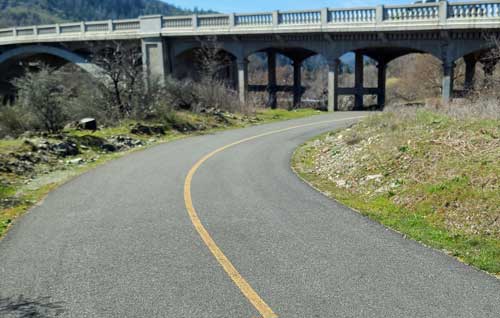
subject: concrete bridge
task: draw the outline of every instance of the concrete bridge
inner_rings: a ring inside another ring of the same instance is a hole
[[[271,103],[275,104],[277,91],[293,91],[295,103],[300,103],[302,92],[301,67],[304,60],[315,55],[322,55],[328,63],[328,109],[332,111],[338,109],[338,96],[343,95],[355,95],[355,109],[363,109],[363,95],[377,95],[379,105],[385,104],[386,65],[398,57],[412,53],[428,53],[439,59],[443,63],[442,100],[447,103],[453,96],[453,76],[456,61],[463,57],[466,64],[465,88],[473,86],[475,65],[492,46],[489,38],[500,36],[500,0],[490,1],[425,3],[421,4],[334,9],[330,8],[301,11],[280,11],[256,13],[180,16],[171,17],[155,16],[144,16],[137,19],[71,23],[0,29],[0,89],[5,86],[8,76],[20,60],[33,58],[38,56],[73,63],[94,75],[99,74],[99,68],[91,62],[89,46],[94,45],[106,46],[115,41],[128,42],[142,49],[143,65],[149,76],[162,80],[169,74],[179,77],[192,75],[196,57],[193,53],[207,37],[216,37],[218,45],[231,61],[226,74],[238,90],[241,101],[246,101],[248,90],[266,90],[269,94]],[[248,56],[258,52],[265,52],[268,57],[268,85],[248,85]],[[340,57],[348,52],[355,52],[355,87],[339,87],[338,81]],[[278,86],[276,80],[276,54],[282,54],[293,60],[294,82],[291,87]],[[363,64],[364,55],[377,61],[378,73],[378,87],[364,87]],[[494,65],[486,65],[485,70],[491,72]]]

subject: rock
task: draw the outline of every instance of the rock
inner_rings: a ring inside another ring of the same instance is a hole
[[[109,142],[115,146],[117,150],[129,149],[131,148],[140,147],[144,145],[144,142],[140,140],[131,138],[131,137],[120,135],[116,136],[114,136],[109,139]]]
[[[90,135],[86,135],[82,136],[72,137],[67,140],[78,145],[90,148],[99,149],[107,142],[105,139],[96,136]]]
[[[63,142],[59,143],[50,145],[50,151],[57,155],[58,157],[62,157],[75,156],[79,154],[80,154],[80,152],[76,144],[71,142]]]
[[[116,152],[118,150],[116,146],[112,144],[108,143],[101,145],[101,149],[107,152]]]
[[[28,160],[21,160],[17,158],[13,155],[2,155],[0,158],[0,172],[5,173],[13,173],[19,175],[24,175],[29,172],[33,171],[33,163]]]
[[[370,175],[365,177],[365,180],[368,181],[374,180],[379,181],[383,178],[383,175],[379,174],[377,175]]]
[[[80,158],[77,158],[67,161],[68,164],[75,165],[83,164],[85,162],[84,159]]]
[[[163,126],[159,125],[144,125],[142,124],[138,123],[131,129],[131,133],[138,135],[150,135],[148,136],[155,135],[165,135],[165,130]]]
[[[14,158],[15,158],[20,161],[29,162],[35,164],[41,161],[41,159],[39,155],[35,153],[31,152],[27,152],[25,153],[17,153],[13,154]]]
[[[24,140],[24,145],[26,145],[30,147],[31,149],[31,151],[38,151],[39,148],[38,147],[34,141],[27,139]]]
[[[78,126],[79,129],[86,130],[96,131],[97,129],[97,120],[93,118],[84,118],[79,121]]]
[[[339,179],[341,180],[335,180],[336,185],[339,187],[346,187],[347,185],[347,181],[343,180]]]
[[[180,132],[190,132],[197,131],[198,129],[196,126],[188,122],[175,122],[171,123],[173,129],[174,129]]]

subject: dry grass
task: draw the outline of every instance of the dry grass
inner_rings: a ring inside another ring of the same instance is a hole
[[[407,108],[370,117],[350,129],[326,135],[309,143],[296,155],[295,166],[300,173],[321,188],[347,204],[359,209],[379,221],[428,244],[447,250],[469,263],[494,273],[500,273],[500,121],[496,119],[483,119],[484,111],[480,109],[468,112],[469,116],[463,116],[464,110],[449,108],[433,111],[426,109]]]

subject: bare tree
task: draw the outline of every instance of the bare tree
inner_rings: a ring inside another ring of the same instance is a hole
[[[231,64],[231,60],[229,56],[222,48],[221,44],[218,42],[216,37],[208,37],[207,39],[200,41],[201,47],[200,49],[196,51],[195,55],[200,67],[201,80],[214,80],[223,81],[226,74],[229,70]]]
[[[103,75],[110,83],[103,86],[104,91],[109,103],[108,107],[112,109],[116,108],[118,116],[122,118],[130,116],[134,108],[136,102],[140,102],[141,96],[144,96],[145,85],[143,80],[142,55],[141,50],[137,46],[121,42],[114,42],[112,46],[101,50],[94,49],[93,58],[94,63],[101,67],[104,73]]]

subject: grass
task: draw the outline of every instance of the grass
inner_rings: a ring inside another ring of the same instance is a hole
[[[148,142],[147,146],[117,153],[104,153],[94,149],[88,149],[77,156],[63,159],[67,161],[76,158],[82,158],[88,162],[82,165],[52,164],[38,164],[33,175],[25,176],[3,173],[0,177],[0,200],[2,204],[0,211],[0,238],[2,238],[16,219],[31,208],[51,191],[70,179],[106,162],[123,156],[133,151],[141,150],[151,146],[194,135],[205,134],[223,130],[238,128],[284,120],[306,117],[318,114],[320,112],[310,109],[304,109],[293,111],[264,109],[266,110],[257,110],[255,114],[250,116],[236,115],[229,117],[228,122],[222,123],[214,116],[196,114],[188,112],[178,112],[171,114],[170,122],[176,125],[193,127],[193,130],[182,133],[169,127],[165,136],[146,136],[130,134],[130,129],[137,123],[133,121],[125,121],[114,127],[107,127],[90,134],[94,136],[106,139],[113,136],[122,135]],[[0,155],[29,151],[22,138],[12,140],[0,140]],[[64,132],[70,136],[81,137],[89,135],[89,132],[71,129]]]
[[[325,194],[355,209],[374,220],[429,246],[442,250],[466,263],[498,276],[500,272],[500,126],[499,120],[459,119],[429,111],[422,110],[407,114],[386,113],[368,118],[350,129],[326,134],[307,143],[298,149],[294,156],[293,167],[299,175]]]

